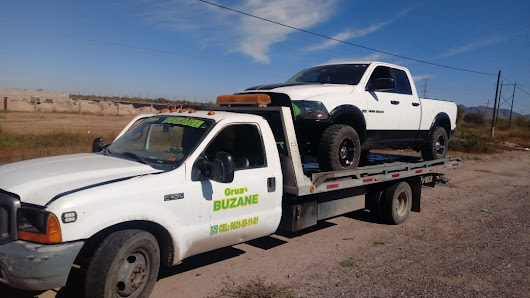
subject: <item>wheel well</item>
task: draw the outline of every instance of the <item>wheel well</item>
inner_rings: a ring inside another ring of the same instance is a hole
[[[438,118],[431,129],[431,133],[433,132],[436,126],[439,126],[445,129],[448,137],[449,135],[450,137],[451,129],[451,125],[449,117],[444,113],[443,114],[439,114],[436,118]]]
[[[354,128],[359,136],[361,144],[361,146],[364,142],[366,134],[366,126],[364,118],[361,111],[354,107],[344,108],[349,110],[348,111],[340,112],[334,117],[332,119],[333,123],[338,124],[345,124],[350,126]]]
[[[174,257],[174,246],[170,233],[163,227],[156,223],[148,221],[130,221],[128,222],[120,223],[106,228],[89,238],[86,242],[74,263],[83,266],[89,264],[91,257],[95,251],[107,236],[114,232],[130,229],[142,230],[151,233],[156,239],[159,245],[160,251],[160,257],[161,265],[172,266]]]

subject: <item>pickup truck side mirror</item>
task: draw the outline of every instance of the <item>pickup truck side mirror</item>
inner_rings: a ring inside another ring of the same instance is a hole
[[[395,88],[395,84],[393,79],[391,78],[378,78],[374,80],[369,82],[366,89],[369,91],[386,91],[391,90]]]
[[[225,152],[217,152],[215,158],[213,162],[207,160],[203,158],[199,158],[193,168],[192,173],[192,180],[197,181],[205,179],[210,179],[217,182],[224,183],[230,183],[233,181],[235,168],[234,161],[232,157],[229,153]]]
[[[103,150],[104,146],[103,139],[100,137],[98,137],[94,139],[92,145],[92,152],[94,153],[101,152]]]

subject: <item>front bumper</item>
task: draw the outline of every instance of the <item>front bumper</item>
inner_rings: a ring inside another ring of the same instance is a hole
[[[73,263],[79,252],[83,246],[84,241],[80,241],[53,245],[44,245],[18,240],[0,246],[0,282],[15,288],[27,290],[46,290],[59,287],[63,287],[66,283]]]

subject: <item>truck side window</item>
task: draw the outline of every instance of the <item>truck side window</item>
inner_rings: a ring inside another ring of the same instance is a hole
[[[393,92],[401,94],[405,94],[412,95],[412,89],[407,75],[405,71],[391,68],[391,70],[395,80],[396,84],[396,88]]]
[[[223,129],[214,139],[209,145],[205,151],[206,158],[211,161],[213,161],[217,152],[223,151],[231,154],[234,160],[236,170],[252,168],[265,167],[266,163],[262,138],[257,126],[249,124],[242,124],[238,125],[231,125]]]
[[[393,79],[393,77],[389,67],[381,66],[377,66],[372,73],[368,82],[368,85],[371,85],[377,79],[384,78],[388,78]],[[395,92],[395,90],[388,90],[386,91],[382,91],[385,92]]]

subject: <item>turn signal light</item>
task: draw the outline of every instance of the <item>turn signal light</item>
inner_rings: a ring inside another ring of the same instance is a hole
[[[222,95],[217,97],[217,103],[220,104],[255,104],[266,105],[271,103],[271,99],[269,95],[265,94],[242,94],[240,95]]]
[[[62,237],[60,225],[59,221],[53,213],[50,213],[46,222],[46,232],[42,233],[19,230],[18,233],[18,239],[23,240],[45,244],[62,243]]]

